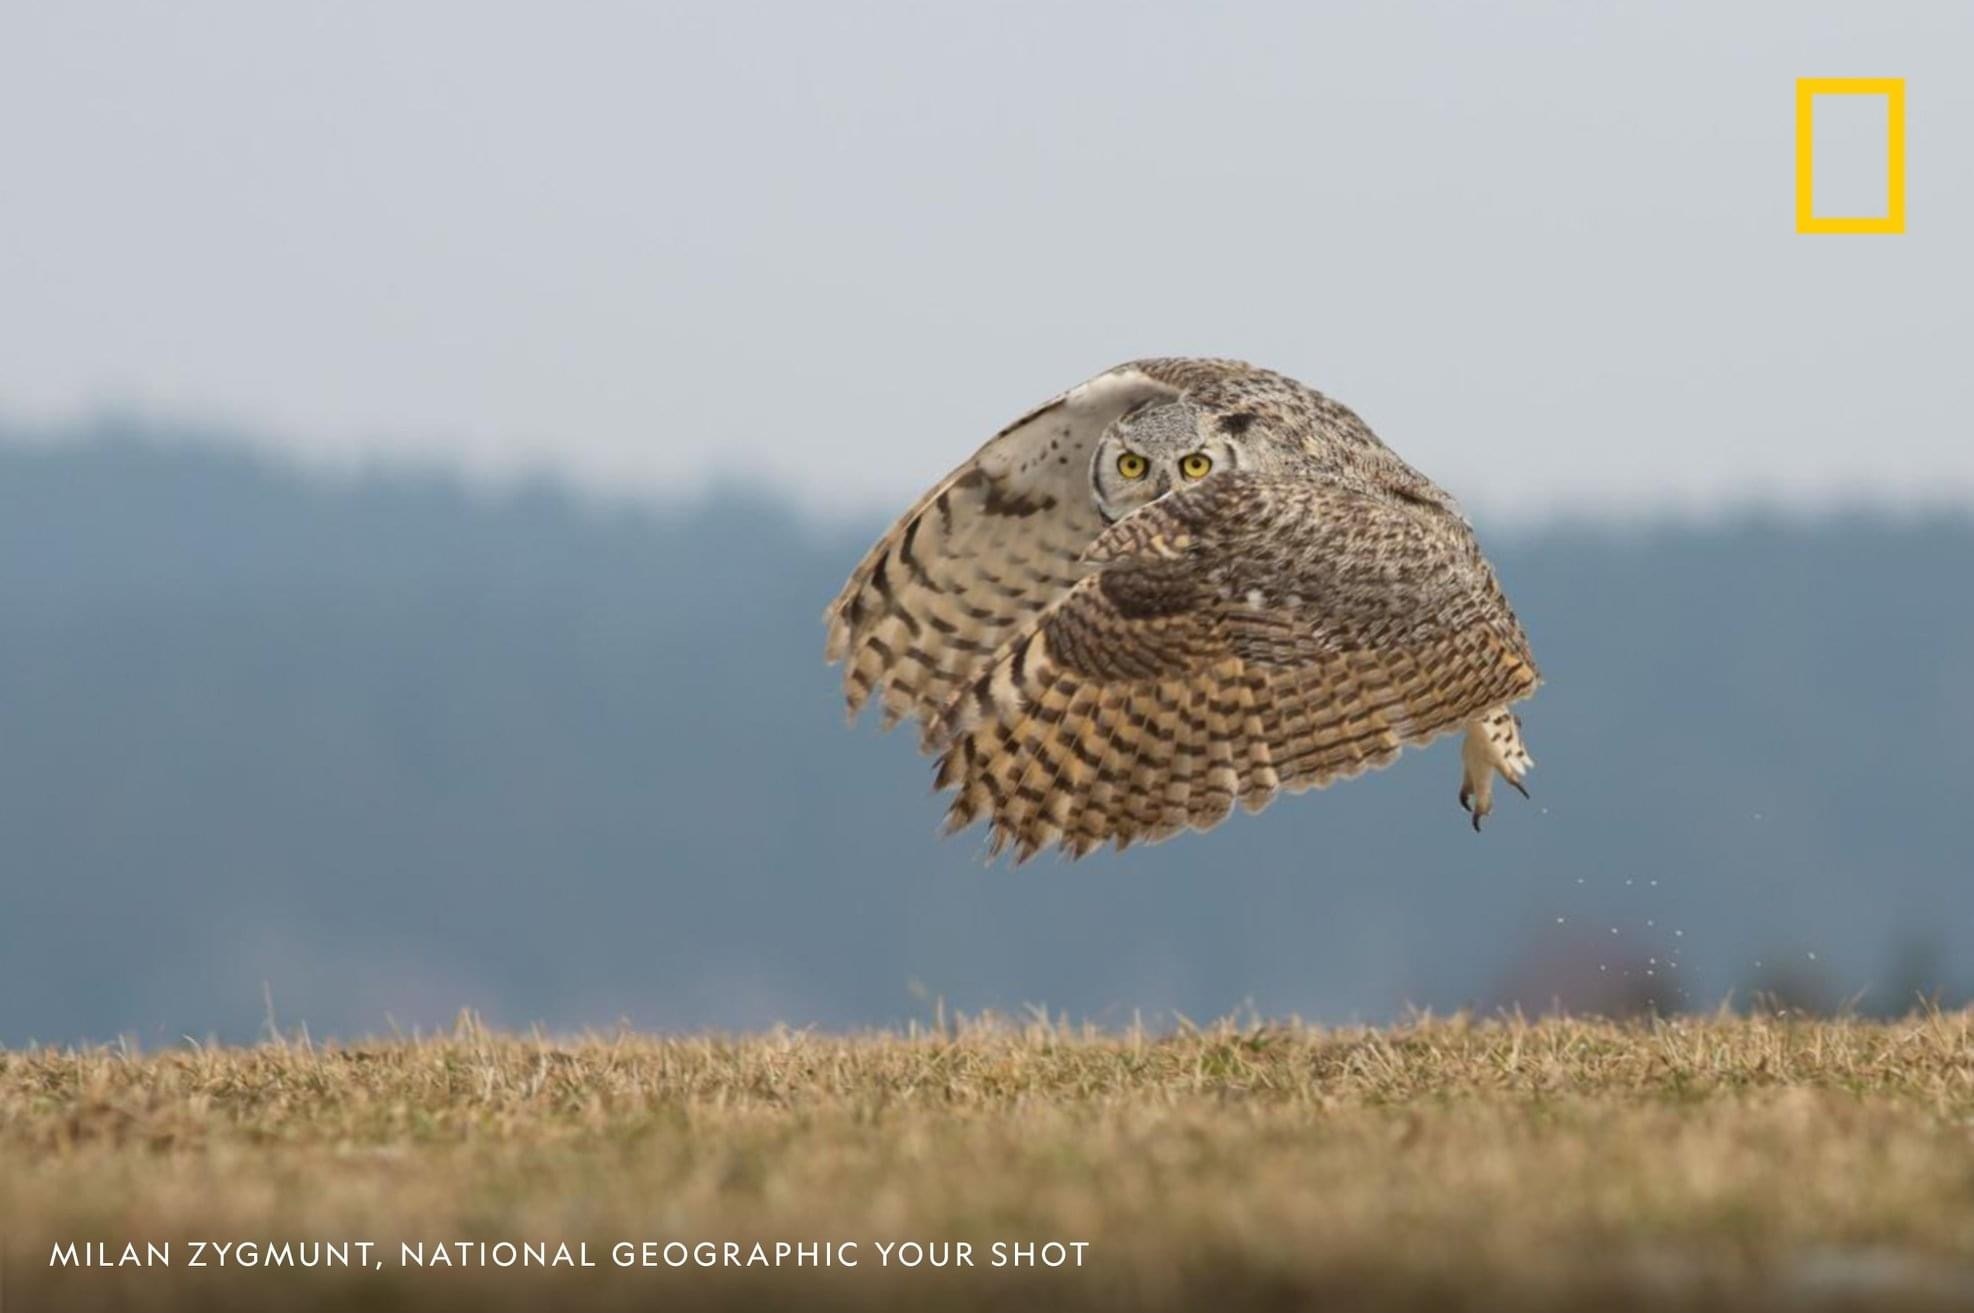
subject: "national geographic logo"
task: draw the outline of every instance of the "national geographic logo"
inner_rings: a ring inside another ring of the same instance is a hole
[[[1796,226],[1799,233],[1826,234],[1897,234],[1905,232],[1905,83],[1903,78],[1801,78],[1796,83]],[[1883,97],[1885,105],[1884,209],[1876,214],[1840,215],[1816,213],[1815,175],[1816,171],[1815,127],[1817,100],[1840,97]]]

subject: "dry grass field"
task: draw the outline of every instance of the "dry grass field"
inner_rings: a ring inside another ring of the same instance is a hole
[[[0,1311],[105,1308],[885,1307],[1336,1308],[1947,1308],[1974,1304],[1974,1015],[1950,1013],[1886,1024],[1735,1016],[1645,1023],[1432,1019],[1380,1030],[1225,1024],[1158,1036],[988,1021],[908,1033],[662,1038],[632,1034],[561,1041],[489,1033],[467,1021],[446,1037],[356,1044],[0,1053]],[[398,1246],[464,1240],[586,1244],[593,1268],[408,1267]],[[856,1244],[857,1267],[666,1267],[669,1242]],[[371,1241],[374,1267],[237,1267],[246,1244]],[[170,1244],[171,1267],[51,1268],[58,1244]],[[1083,1242],[1081,1267],[994,1267],[994,1243]],[[974,1266],[899,1267],[911,1242],[969,1242]],[[649,1242],[656,1267],[616,1267],[612,1246]]]

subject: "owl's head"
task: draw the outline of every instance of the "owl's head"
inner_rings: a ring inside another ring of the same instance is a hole
[[[1182,400],[1140,407],[1115,421],[1096,443],[1090,472],[1095,504],[1107,522],[1113,522],[1171,492],[1196,483],[1215,472],[1239,467],[1239,458],[1232,442],[1210,422],[1207,412]]]

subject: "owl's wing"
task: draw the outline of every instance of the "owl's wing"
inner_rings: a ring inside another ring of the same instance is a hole
[[[1143,508],[1102,533],[1085,557],[1093,570],[1005,643],[995,661],[947,707],[948,744],[939,765],[939,784],[959,791],[948,817],[952,830],[986,817],[994,853],[1012,842],[1019,861],[1054,841],[1076,856],[1108,841],[1154,840],[1219,823],[1237,800],[1256,811],[1281,790],[1299,791],[1390,763],[1405,744],[1424,743],[1488,709],[1532,693],[1539,678],[1525,637],[1464,520],[1438,505],[1317,480],[1229,472]]]
[[[931,748],[944,704],[988,664],[1007,638],[1087,572],[1082,555],[1105,525],[1094,507],[1088,474],[1092,448],[1110,422],[1141,403],[1177,397],[1180,387],[1146,371],[1162,362],[1122,365],[1058,396],[1007,427],[927,493],[870,549],[825,613],[827,660],[843,662],[845,698],[852,718],[875,695],[887,727],[908,714],[919,717]]]

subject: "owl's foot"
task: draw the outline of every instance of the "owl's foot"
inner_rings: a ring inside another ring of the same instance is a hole
[[[1483,820],[1492,812],[1492,789],[1494,776],[1498,774],[1526,798],[1530,795],[1523,781],[1533,763],[1521,740],[1519,720],[1504,705],[1468,722],[1462,753],[1463,777],[1459,797],[1461,805],[1470,815],[1473,828],[1479,833]]]

